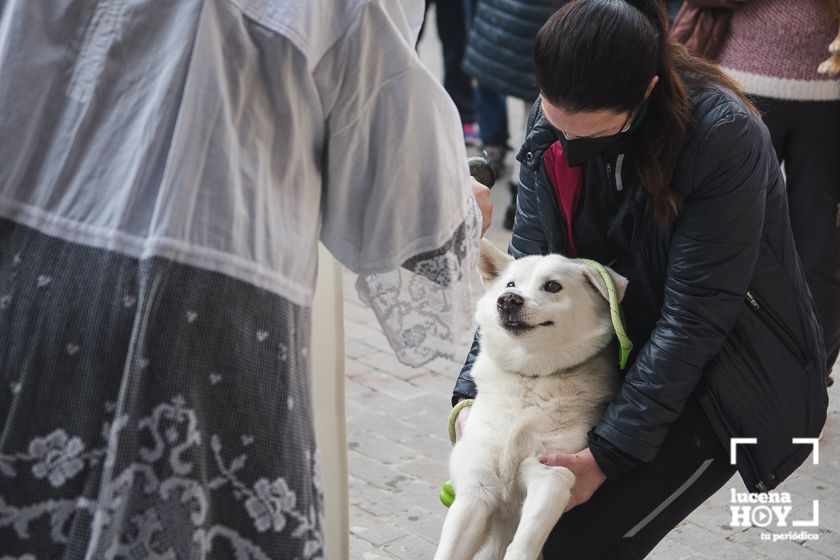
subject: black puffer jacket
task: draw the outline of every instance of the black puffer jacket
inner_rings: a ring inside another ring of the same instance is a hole
[[[637,351],[621,389],[593,433],[627,455],[641,462],[651,461],[690,394],[695,393],[726,449],[731,437],[757,438],[758,443],[737,448],[738,469],[751,492],[773,489],[808,457],[811,446],[792,444],[792,437],[817,437],[826,419],[827,401],[821,331],[794,244],[789,222],[785,186],[766,126],[728,90],[710,87],[693,95],[694,125],[689,131],[673,183],[685,201],[679,217],[669,226],[658,226],[645,216],[646,194],[632,166],[632,154],[625,158],[614,150],[587,164],[585,189],[615,189],[617,179],[627,191],[622,215],[629,216],[631,241],[627,244],[634,280],[651,298],[659,319],[646,338],[635,340]],[[508,252],[515,256],[566,252],[566,229],[541,157],[556,138],[556,134],[541,114],[537,102],[528,121],[528,135],[518,158],[523,164],[513,236]],[[455,387],[454,397],[476,395],[470,372],[478,348],[478,336]],[[615,172],[619,158],[624,159],[621,171]]]
[[[537,33],[553,12],[569,0],[479,0],[473,20],[463,67],[466,72],[480,83],[503,95],[515,97],[532,102],[538,94],[534,78],[534,44]]]

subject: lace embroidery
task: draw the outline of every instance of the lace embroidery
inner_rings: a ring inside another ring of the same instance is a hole
[[[202,445],[202,433],[198,430],[196,412],[187,406],[184,398],[178,394],[170,402],[159,404],[150,415],[139,419],[137,430],[150,438],[150,444],[138,449],[139,461],[133,462],[112,479],[99,505],[81,495],[72,499],[54,499],[13,508],[0,497],[0,527],[12,527],[20,539],[31,539],[30,527],[42,517],[48,517],[52,530],[49,537],[56,543],[67,543],[73,516],[81,512],[96,516],[107,535],[113,523],[125,525],[101,547],[102,558],[143,558],[162,560],[178,560],[161,518],[166,508],[185,508],[193,527],[192,542],[198,544],[203,557],[212,552],[216,541],[223,541],[234,551],[236,560],[272,560],[266,552],[232,528],[219,525],[205,526],[212,493],[227,493],[234,501],[213,499],[213,503],[238,504],[249,514],[257,533],[289,531],[292,538],[304,541],[302,559],[322,560],[324,514],[313,506],[304,511],[299,507],[296,493],[283,477],[260,478],[249,484],[243,478],[248,452],[226,460],[220,436],[210,435],[210,445],[217,473],[207,483],[199,479],[200,474],[186,455]],[[103,425],[101,446],[87,450],[82,440],[60,429],[32,440],[26,453],[0,456],[0,478],[13,479],[27,468],[36,480],[46,480],[53,487],[60,487],[90,467],[106,459],[109,438],[116,439],[128,423],[128,416],[120,416],[114,422]],[[307,452],[305,458],[313,473],[313,485],[320,501],[322,496],[318,455]],[[136,512],[127,511],[139,494],[155,498],[154,505]],[[253,436],[242,435],[240,442],[245,449],[254,442]],[[128,519],[123,519],[127,513],[135,513]]]
[[[438,249],[417,255],[405,262],[399,270],[383,273],[359,276],[355,285],[361,300],[372,308],[399,360],[409,366],[419,367],[438,357],[449,359],[459,359],[468,343],[464,344],[465,337],[471,337],[473,326],[472,314],[476,293],[471,281],[477,262],[481,224],[481,213],[471,194],[467,203],[467,217],[448,242]]]

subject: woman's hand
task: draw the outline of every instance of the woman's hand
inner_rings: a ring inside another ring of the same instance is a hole
[[[483,185],[473,178],[471,177],[473,194],[480,210],[482,214],[482,228],[481,235],[482,237],[491,224],[493,205],[489,195],[490,189]]]
[[[575,474],[576,480],[571,492],[571,497],[564,512],[588,501],[594,493],[606,479],[588,447],[576,454],[554,453],[543,453],[539,455],[539,462],[549,466],[566,467]]]
[[[466,406],[459,412],[456,418],[455,424],[456,442],[462,438],[466,423],[468,419],[470,412],[471,408],[470,406]]]

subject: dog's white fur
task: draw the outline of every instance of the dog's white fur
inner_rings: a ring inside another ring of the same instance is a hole
[[[481,335],[481,351],[471,370],[479,391],[463,435],[453,450],[450,460],[450,474],[457,496],[445,520],[435,560],[501,559],[508,560],[536,560],[549,533],[565,509],[576,477],[566,468],[545,466],[536,459],[540,451],[575,453],[587,447],[587,432],[596,424],[620,383],[613,326],[611,322],[605,282],[592,266],[557,255],[526,257],[514,260],[483,239],[479,267],[487,291],[478,303],[476,315]],[[499,298],[508,291],[524,299],[521,312],[512,317],[496,305]],[[610,269],[620,301],[628,281]],[[563,288],[553,294],[545,289],[547,281],[558,282]],[[516,331],[516,324],[534,326],[524,331]]]

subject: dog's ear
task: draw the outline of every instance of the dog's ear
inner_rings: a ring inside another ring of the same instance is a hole
[[[478,267],[483,283],[488,284],[498,278],[509,262],[513,261],[513,257],[503,252],[490,242],[484,238],[481,239],[480,253]]]
[[[590,265],[586,264],[582,264],[583,272],[585,277],[598,291],[608,302],[609,296],[606,283],[597,269]],[[617,273],[609,267],[605,267],[612,279],[615,286],[617,298],[620,303],[623,300],[628,282],[626,278]]]

